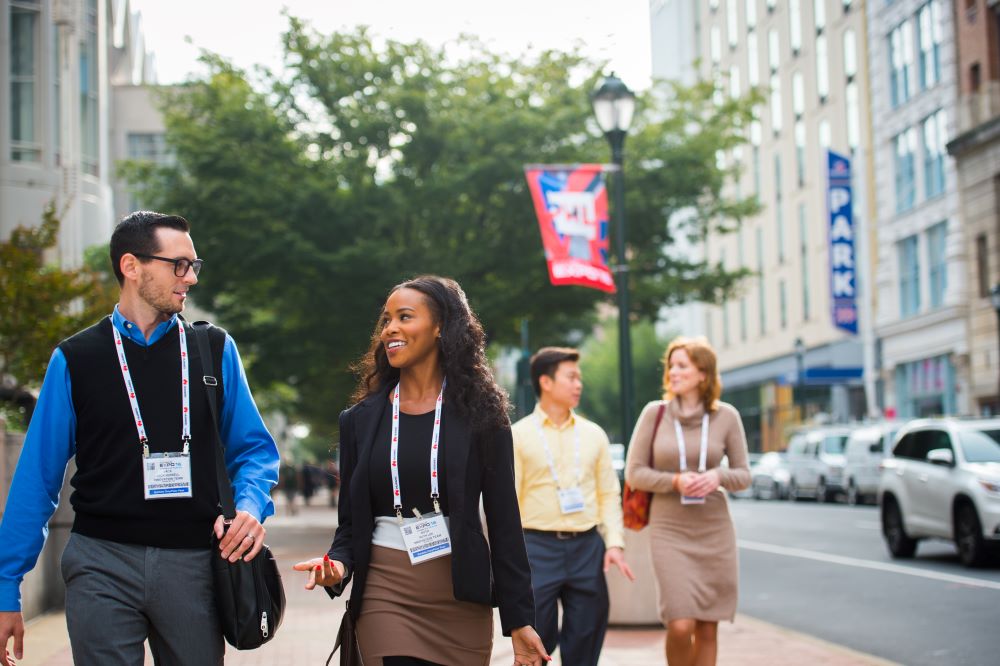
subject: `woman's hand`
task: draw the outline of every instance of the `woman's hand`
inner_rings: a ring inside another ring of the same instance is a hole
[[[717,470],[713,469],[699,474],[691,474],[694,478],[686,487],[685,495],[693,497],[704,497],[717,490],[721,482],[719,474]]]
[[[674,489],[680,494],[686,496],[695,496],[692,491],[699,475],[693,472],[685,471],[675,475],[674,480]]]
[[[511,635],[514,654],[514,666],[541,666],[552,659],[547,653],[540,638],[531,626],[525,626],[511,631]]]
[[[345,566],[340,561],[330,560],[328,554],[321,558],[314,558],[310,560],[293,564],[293,570],[308,572],[308,578],[304,589],[311,590],[318,586],[331,587],[341,582],[345,575]]]

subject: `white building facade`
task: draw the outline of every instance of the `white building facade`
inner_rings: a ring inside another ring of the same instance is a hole
[[[886,411],[902,418],[969,412],[968,258],[959,202],[957,172],[945,146],[957,133],[958,94],[953,3],[942,0],[899,0],[869,2],[869,48],[872,79],[872,112],[875,118],[874,149],[876,167],[878,256],[876,316]]]

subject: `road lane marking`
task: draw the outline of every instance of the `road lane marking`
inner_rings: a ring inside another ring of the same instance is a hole
[[[925,578],[938,581],[947,582],[993,590],[1000,590],[1000,583],[976,578],[907,567],[899,565],[825,553],[739,539],[737,543],[740,548],[761,552],[849,566]]]

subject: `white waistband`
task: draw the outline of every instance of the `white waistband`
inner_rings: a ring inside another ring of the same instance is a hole
[[[399,527],[399,523],[396,517],[392,516],[376,516],[375,523],[371,544],[403,551],[407,551]],[[404,518],[403,523],[408,524],[416,522],[421,519],[414,517]],[[448,527],[450,534],[450,521],[449,517],[445,516],[445,522]]]

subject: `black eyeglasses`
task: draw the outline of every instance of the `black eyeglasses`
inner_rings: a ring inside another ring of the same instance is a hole
[[[195,276],[199,274],[204,262],[200,259],[191,260],[184,258],[173,259],[159,256],[133,253],[136,257],[140,258],[157,260],[173,264],[175,276],[180,277],[186,276],[189,270],[193,269]]]

